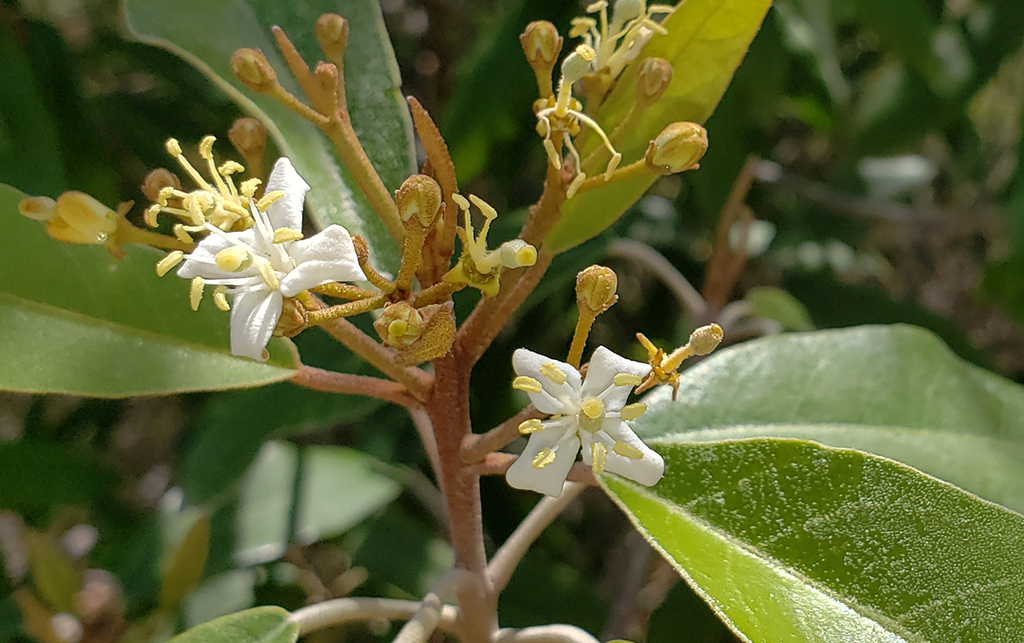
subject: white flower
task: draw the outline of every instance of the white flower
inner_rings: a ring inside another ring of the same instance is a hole
[[[594,352],[584,382],[578,371],[567,363],[555,361],[526,349],[517,349],[513,356],[513,365],[517,376],[512,387],[526,391],[537,410],[554,416],[545,421],[528,420],[520,425],[520,432],[530,434],[529,444],[505,475],[511,487],[536,491],[551,496],[560,496],[566,477],[582,446],[584,463],[592,466],[597,474],[608,470],[647,486],[653,485],[663,476],[664,459],[644,444],[626,423],[647,411],[643,403],[625,405],[628,395],[652,370],[648,364],[628,360],[601,346]]]
[[[177,271],[177,276],[193,280],[193,307],[197,307],[204,285],[218,286],[215,298],[221,308],[226,307],[225,294],[232,295],[230,331],[232,353],[261,361],[266,359],[266,347],[282,313],[283,298],[329,282],[363,280],[365,276],[358,263],[351,238],[347,230],[339,225],[331,225],[309,239],[303,239],[301,232],[304,197],[309,188],[286,157],[276,162],[266,185],[266,195],[278,191],[284,193],[263,212],[252,206],[253,228],[238,232],[225,232],[207,222],[204,227],[211,233],[199,243]]]

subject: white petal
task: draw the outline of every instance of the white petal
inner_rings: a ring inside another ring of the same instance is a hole
[[[514,488],[534,491],[555,497],[561,494],[565,480],[579,450],[580,443],[574,431],[568,435],[566,431],[552,428],[540,431],[531,435],[527,447],[506,473],[506,481]],[[540,469],[533,467],[532,463],[537,454],[545,448],[553,448],[557,442],[559,445],[552,463]]]
[[[606,444],[608,450],[605,471],[618,474],[646,486],[650,486],[658,482],[663,477],[665,465],[662,456],[648,447],[629,427],[625,422],[615,418],[607,418],[602,426],[601,432],[611,439],[611,444]],[[639,450],[643,456],[639,459],[632,459],[619,455],[611,449],[615,441],[621,441]]]
[[[585,398],[598,396],[611,388],[602,398],[607,412],[619,411],[624,405],[634,386],[613,386],[614,375],[626,373],[643,378],[651,372],[651,366],[646,363],[632,361],[618,355],[603,346],[596,349],[591,359],[587,372],[587,376],[582,386],[581,396]]]
[[[241,293],[233,297],[230,328],[231,352],[236,355],[243,356],[259,361],[265,361],[263,353],[280,318],[282,312],[283,298],[280,292],[263,289],[253,292]]]
[[[517,349],[513,355],[513,367],[517,375],[532,377],[541,383],[544,393],[528,393],[531,401],[537,409],[544,413],[575,413],[578,406],[581,377],[578,371],[570,365],[525,349]],[[541,366],[546,363],[551,363],[567,377],[564,385],[558,385],[540,371]]]
[[[302,221],[304,198],[310,187],[297,172],[288,157],[281,157],[276,162],[266,184],[265,193],[276,191],[283,191],[285,195],[276,201],[267,209],[267,214],[271,223],[274,228],[288,228],[296,230],[302,230]]]
[[[287,252],[297,264],[296,268],[289,272],[281,282],[282,293],[287,296],[293,296],[301,291],[333,281],[361,281],[366,278],[359,265],[351,238],[346,229],[338,225],[330,225],[319,233],[309,238],[296,241],[288,245]]]

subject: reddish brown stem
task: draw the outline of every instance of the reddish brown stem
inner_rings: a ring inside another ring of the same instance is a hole
[[[300,365],[291,379],[293,383],[310,389],[328,392],[368,396],[394,403],[407,408],[420,407],[419,401],[409,393],[407,388],[398,383],[382,379],[358,375],[334,372],[304,365]]]
[[[471,470],[478,475],[504,475],[519,456],[514,454],[502,453],[490,453],[477,464],[472,466]],[[575,462],[569,470],[567,481],[578,482],[589,485],[596,485],[597,481],[590,466],[586,465],[581,462]]]
[[[541,413],[531,404],[509,419],[484,434],[468,435],[463,439],[462,458],[465,463],[470,464],[478,463],[486,457],[490,452],[499,450],[507,445],[520,436],[518,428],[521,423],[527,420],[545,418],[546,414]]]

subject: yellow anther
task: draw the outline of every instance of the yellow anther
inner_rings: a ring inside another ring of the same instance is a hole
[[[223,163],[218,169],[219,173],[224,176],[228,176],[239,173],[244,172],[245,167],[235,161],[230,160]]]
[[[172,156],[177,157],[182,155],[182,149],[178,140],[173,138],[169,138],[165,143],[165,147],[168,153]]]
[[[157,194],[157,204],[164,206],[168,205],[169,199],[175,196],[177,191],[173,186],[167,186],[160,189]]]
[[[586,399],[582,402],[580,407],[582,412],[590,419],[595,420],[604,417],[604,402],[599,398],[595,397],[591,397]]]
[[[608,4],[606,0],[599,0],[586,6],[585,11],[587,13],[594,13],[606,8],[607,8]]]
[[[543,385],[537,380],[528,376],[518,376],[513,380],[512,387],[517,390],[534,393],[539,393],[543,391]]]
[[[532,462],[532,466],[537,469],[541,469],[554,462],[556,454],[552,448],[544,448],[535,457]]]
[[[253,264],[253,254],[245,246],[232,246],[219,251],[215,256],[215,261],[218,268],[223,271],[232,273],[244,270]]]
[[[225,295],[226,288],[223,284],[215,288],[213,295],[213,301],[218,309],[225,312],[230,311],[230,306]]]
[[[409,325],[404,319],[394,319],[388,326],[388,334],[393,338],[403,337],[409,331]]]
[[[156,271],[158,276],[162,277],[179,263],[185,254],[181,251],[176,250],[169,253],[156,264]]]
[[[452,198],[456,203],[462,210],[467,210],[470,208],[470,204],[468,200],[460,194],[456,193],[452,193]]]
[[[239,187],[240,193],[247,198],[252,198],[262,183],[261,179],[257,178],[251,178],[244,181],[242,181]]]
[[[213,157],[212,149],[216,139],[213,135],[207,135],[201,139],[198,150],[201,157],[206,160],[211,160]]]
[[[291,241],[296,241],[302,239],[303,235],[301,231],[289,228],[278,228],[274,230],[273,241],[274,244],[278,244]]]
[[[478,207],[486,219],[490,220],[497,217],[497,212],[495,208],[475,195],[471,194],[469,197],[470,202]]]
[[[205,282],[202,277],[195,277],[191,282],[189,299],[191,310],[197,311],[203,296]]]
[[[272,265],[268,262],[264,262],[259,265],[258,270],[266,285],[273,291],[279,290],[280,286],[280,283],[276,273]]]
[[[638,385],[642,382],[642,378],[636,375],[628,373],[619,373],[614,376],[613,383],[616,386],[627,386],[634,387]]]
[[[531,434],[545,429],[540,419],[529,419],[519,424],[518,429],[519,433],[523,435]]]
[[[601,474],[605,468],[607,457],[607,449],[604,444],[598,442],[594,442],[591,447],[592,465],[592,469],[595,474]]]
[[[567,377],[564,372],[560,370],[554,362],[544,362],[539,368],[540,373],[558,385],[562,385],[567,381]]]
[[[641,451],[635,447],[623,441],[616,441],[612,450],[619,455],[631,459],[642,459],[643,455]]]
[[[620,412],[620,415],[623,420],[632,420],[644,414],[648,408],[646,404],[641,402],[637,402],[623,407]]]
[[[257,203],[257,208],[264,213],[269,206],[279,199],[286,195],[283,191],[278,190],[265,194]]]
[[[161,210],[161,206],[154,204],[146,209],[144,212],[144,222],[150,227],[154,228],[158,226],[157,216]]]
[[[183,225],[179,223],[174,225],[172,230],[176,238],[184,243],[190,244],[194,242],[194,239],[188,233],[185,229]]]

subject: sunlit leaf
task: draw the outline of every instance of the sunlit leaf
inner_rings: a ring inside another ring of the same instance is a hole
[[[171,643],[294,643],[299,637],[299,624],[289,621],[289,613],[282,608],[266,606],[251,609],[218,618],[193,628],[171,639]]]

